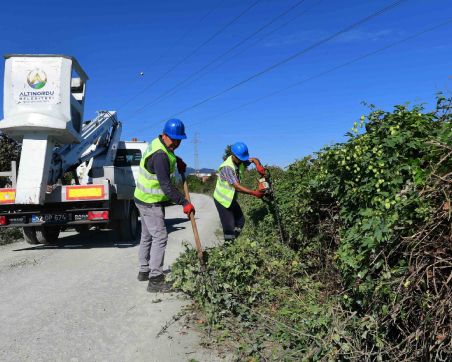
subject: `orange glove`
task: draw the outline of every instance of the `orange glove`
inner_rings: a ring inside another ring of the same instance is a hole
[[[264,194],[262,191],[258,190],[255,190],[253,191],[249,194],[255,197],[260,199],[261,198],[265,195]]]
[[[264,167],[260,165],[256,165],[256,169],[260,175],[265,176],[266,171]]]
[[[195,213],[195,209],[193,205],[194,204],[188,203],[184,206],[183,207],[183,212],[188,215],[189,215],[192,211],[194,215]]]

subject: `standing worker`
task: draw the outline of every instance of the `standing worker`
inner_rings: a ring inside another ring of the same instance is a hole
[[[248,165],[254,163],[258,172],[262,175],[265,175],[265,169],[257,158],[250,158],[247,146],[242,142],[237,142],[231,146],[232,154],[220,166],[218,170],[218,174],[216,186],[214,193],[214,202],[218,211],[223,230],[224,239],[227,243],[238,237],[245,223],[245,219],[242,211],[237,201],[237,192],[248,194],[261,199],[265,195],[259,190],[251,190],[240,184],[240,180],[243,176],[243,173]]]
[[[181,158],[175,156],[174,152],[179,146],[182,139],[187,139],[183,122],[177,119],[171,119],[166,122],[162,134],[151,142],[141,159],[136,187],[134,195],[136,205],[140,214],[142,227],[139,251],[139,265],[138,281],[149,281],[147,291],[152,292],[171,292],[171,285],[165,281],[163,270],[164,256],[168,238],[166,227],[164,222],[165,212],[164,208],[172,202],[183,206],[183,212],[188,215],[195,212],[194,206],[178,191],[171,179],[175,179],[176,164],[179,174],[185,173],[186,165]]]

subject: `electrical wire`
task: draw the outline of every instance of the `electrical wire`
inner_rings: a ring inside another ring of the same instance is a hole
[[[167,98],[175,93],[180,89],[195,76],[201,73],[208,68],[213,64],[220,60],[233,51],[239,47],[250,39],[270,26],[275,22],[286,15],[297,7],[301,5],[305,0],[298,0],[295,4],[291,5],[288,9],[278,15],[265,24],[261,26],[246,37],[227,50],[193,73],[183,80],[178,83],[173,87],[166,91],[162,94],[149,102],[145,104],[129,116],[131,118],[143,111],[146,107],[152,106],[159,103],[163,100]]]
[[[290,85],[275,91],[242,104],[234,108],[211,117],[205,120],[196,122],[189,124],[192,126],[200,124],[221,117],[250,105],[284,92],[288,90],[301,85],[307,82],[323,76],[330,73],[359,61],[387,50],[407,41],[411,40],[429,32],[452,23],[452,18],[439,24],[416,33],[392,43],[373,51],[360,56],[324,71],[316,74],[294,83],[290,84]]]
[[[299,18],[309,12],[313,8],[319,4],[323,0],[318,0],[317,2],[308,8],[299,13],[295,16],[266,33],[260,37],[254,42],[246,47],[244,47],[230,57],[225,60],[221,62],[215,67],[211,69],[211,71],[215,70],[239,55],[240,55],[261,42],[263,40],[288,25],[295,20]],[[198,77],[194,81],[199,79],[202,77]],[[191,84],[192,82],[188,83]]]
[[[260,2],[263,0],[256,0],[239,14],[216,32],[202,43],[199,45],[191,52],[171,67],[164,73],[162,75],[155,79],[139,92],[134,96],[130,99],[132,100],[136,98],[141,94],[148,90],[157,83],[164,78],[178,67],[189,59],[201,49],[222,33],[228,28],[242,17]]]
[[[178,92],[180,90],[192,84],[202,78],[206,75],[220,68],[224,64],[228,62],[258,44],[263,40],[269,36],[283,28],[288,25],[295,20],[299,18],[307,13],[314,7],[318,5],[322,0],[318,0],[316,3],[307,9],[299,13],[287,21],[281,24],[277,27],[260,37],[254,42],[248,46],[243,48],[234,54],[218,64],[214,67],[209,70],[209,71],[202,73],[197,77],[193,79],[184,85],[183,85],[178,89],[176,89],[162,99],[155,103],[149,105],[149,106],[157,104]],[[132,117],[135,116],[135,111],[132,115]]]
[[[160,54],[153,62],[148,65],[148,67],[151,67],[163,58],[174,49],[176,45],[186,38],[190,34],[199,27],[200,24],[220,7],[226,0],[220,0],[214,8],[208,11],[196,22],[196,26],[191,26],[188,31],[186,31],[172,43],[167,47],[165,51]],[[119,107],[118,110],[119,111],[131,102],[138,97],[138,95],[147,90],[147,86],[130,98]]]
[[[157,59],[149,65],[147,66],[151,66],[153,65],[163,58],[174,49],[176,45],[180,43],[197,29],[202,22],[206,19],[220,7],[225,1],[226,0],[220,0],[214,8],[210,10],[206,13],[196,22],[196,26],[190,26],[189,30],[185,32],[168,47],[165,52],[160,55]]]
[[[394,8],[406,0],[398,0],[383,8],[350,25],[331,35],[311,45],[272,65],[224,89],[219,92],[204,99],[194,104],[179,111],[164,119],[160,120],[160,122],[164,122],[168,119],[173,118],[198,107],[222,95],[247,83],[297,58],[318,47],[343,34],[377,17]]]

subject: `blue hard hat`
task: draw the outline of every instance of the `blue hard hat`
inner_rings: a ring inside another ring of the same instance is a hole
[[[172,139],[180,140],[188,138],[187,137],[185,133],[185,127],[182,121],[178,119],[171,119],[166,122],[163,131],[164,135],[165,134]]]
[[[249,153],[248,148],[245,143],[241,142],[237,142],[233,144],[231,148],[232,153],[240,160],[243,161],[248,161],[249,159]]]

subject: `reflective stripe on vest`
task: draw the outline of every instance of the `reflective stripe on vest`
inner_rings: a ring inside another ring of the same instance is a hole
[[[157,176],[154,174],[149,173],[148,171],[143,169],[140,166],[139,170],[139,174],[141,175],[148,180],[158,180]],[[174,182],[175,175],[173,172],[171,175],[170,173],[170,177]]]
[[[139,170],[139,175],[143,176],[145,179],[150,180],[157,180],[157,176],[148,172],[140,167]]]
[[[160,189],[147,188],[142,185],[143,184],[138,183],[136,186],[139,190],[145,193],[152,194],[164,195],[163,191]]]
[[[168,151],[158,137],[151,142],[141,158],[138,175],[134,196],[139,200],[146,203],[154,203],[166,201],[170,199],[164,194],[156,175],[149,172],[145,167],[146,160],[154,153],[161,150],[168,156],[170,167],[170,177],[174,178],[174,175],[176,167],[176,157],[173,152]]]
[[[216,186],[215,190],[213,195],[215,200],[225,207],[228,208],[231,204],[234,198],[235,192],[236,192],[234,186],[229,184],[228,182],[221,179],[220,174],[222,168],[227,166],[232,168],[239,181],[245,168],[241,163],[239,168],[233,163],[232,156],[229,156],[220,166],[218,170],[218,174]]]

